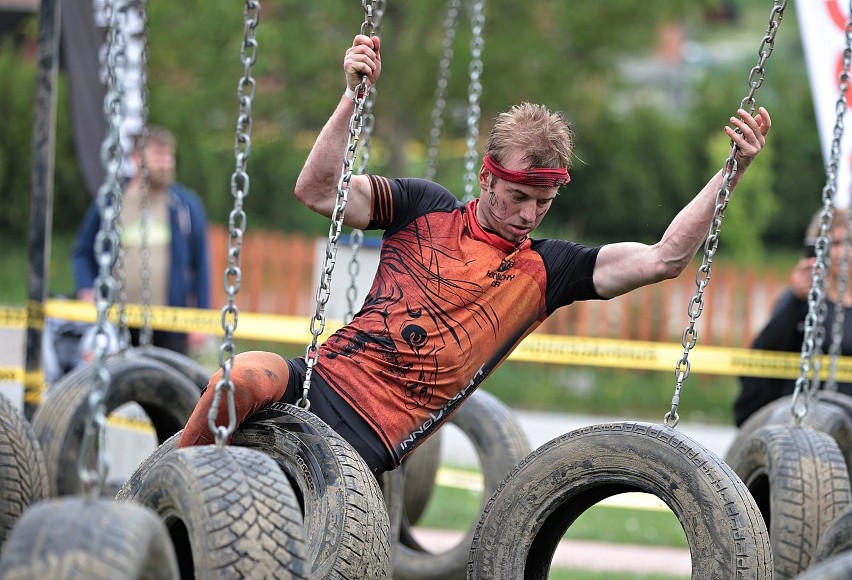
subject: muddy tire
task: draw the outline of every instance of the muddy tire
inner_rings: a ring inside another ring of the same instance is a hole
[[[233,445],[247,447],[268,453],[287,476],[302,505],[307,555],[314,578],[352,578],[357,580],[390,577],[391,536],[388,515],[378,483],[356,451],[334,431],[312,413],[291,405],[274,403],[248,419],[234,434]],[[151,468],[175,451],[179,438],[177,434],[162,445],[137,468],[116,496],[117,501],[133,500]]]
[[[816,564],[795,578],[795,580],[849,580],[852,576],[852,552],[845,552],[834,556],[822,562]]]
[[[839,514],[824,531],[819,540],[813,559],[814,563],[823,561],[840,553],[852,550],[852,505],[850,505]]]
[[[772,558],[767,530],[756,504],[745,486],[735,473],[713,453],[678,431],[662,425],[629,422],[594,425],[575,430],[550,441],[534,451],[516,467],[489,500],[476,527],[470,553],[467,578],[546,578],[555,549],[570,525],[586,510],[607,497],[631,491],[653,494],[663,500],[672,510],[682,525],[690,548],[693,580],[738,578],[757,580],[770,580],[772,576]]]
[[[12,527],[27,507],[49,496],[49,486],[45,462],[40,445],[34,434],[30,425],[17,408],[5,397],[0,394],[0,546],[2,545]]]
[[[530,452],[530,446],[525,434],[510,409],[497,398],[479,389],[462,405],[450,419],[471,441],[478,455],[483,477],[482,507],[506,475]],[[399,538],[394,560],[394,579],[399,580],[426,579],[444,580],[456,578],[464,578],[471,544],[474,534],[475,522],[456,546],[446,552],[432,553],[418,543],[411,533],[411,526],[403,513]]]
[[[152,346],[146,346],[133,349],[133,352],[137,355],[161,362],[185,375],[201,390],[207,386],[213,373],[208,371],[192,358],[183,354],[164,348]]]
[[[153,425],[158,441],[162,442],[184,427],[199,398],[199,388],[183,374],[160,362],[136,356],[116,356],[105,361],[111,380],[105,400],[107,415],[126,403],[134,402],[141,406]],[[92,375],[91,367],[87,367],[84,372],[69,374],[56,384],[43,404],[37,409],[33,421],[33,430],[42,447],[48,472],[51,494],[55,496],[75,494],[81,490],[77,466],[88,412],[88,397]]]
[[[174,550],[164,525],[155,514],[141,506],[115,504],[108,500],[95,500],[76,498],[64,498],[45,501],[30,507],[18,521],[8,538],[0,558],[0,576],[5,580],[28,580],[36,578],[85,578],[89,580],[136,579],[155,580],[176,580],[180,578]]]
[[[832,392],[820,392],[818,397],[811,401],[808,411],[802,420],[801,425],[829,435],[836,441],[844,456],[850,475],[852,475],[852,399],[845,395]],[[732,458],[738,454],[745,443],[755,431],[766,425],[783,425],[792,426],[797,423],[790,410],[792,396],[786,396],[764,406],[746,420],[737,432],[736,436],[726,453],[725,461],[730,463]],[[847,409],[844,404],[847,398],[851,406]]]
[[[773,552],[776,579],[793,578],[808,567],[815,553],[819,538],[829,525],[852,500],[847,469],[839,447],[829,435],[806,428],[799,428],[782,425],[767,425],[752,433],[729,464],[747,486],[760,510],[767,525]]]
[[[441,452],[442,432],[438,430],[408,456],[404,459],[401,467],[404,473],[404,489],[403,493],[405,514],[410,525],[417,523],[424,512],[434,491],[436,477],[441,461]]]
[[[175,451],[164,457],[152,467],[136,493],[135,501],[155,511],[168,529],[175,549],[182,577],[205,579],[230,577],[237,578],[311,578],[310,570],[306,561],[301,512],[296,496],[286,477],[271,458],[259,451],[235,447],[218,448],[210,445]]]

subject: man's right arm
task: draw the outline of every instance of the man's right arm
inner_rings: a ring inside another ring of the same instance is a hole
[[[295,196],[310,209],[330,218],[337,202],[338,186],[343,170],[343,158],[350,138],[350,121],[355,110],[355,104],[350,98],[343,96],[315,142],[296,183]],[[377,81],[381,68],[381,62],[378,37],[358,35],[346,53],[343,65],[348,89],[355,89],[358,85],[362,75],[366,75],[370,86]],[[363,229],[368,225],[371,215],[371,191],[368,177],[354,174],[350,179],[345,216],[345,225]]]

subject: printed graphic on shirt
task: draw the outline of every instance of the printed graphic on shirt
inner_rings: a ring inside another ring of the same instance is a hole
[[[441,187],[418,180],[383,180],[381,190],[393,198],[382,200],[383,213],[394,216],[392,223],[386,223],[379,267],[365,302],[350,324],[337,331],[322,347],[318,372],[378,432],[398,461],[452,414],[464,400],[513,348],[547,316],[546,293],[549,274],[541,255],[528,243],[517,249],[484,238],[469,221],[476,204],[464,206]],[[572,267],[585,279],[590,279],[595,256],[588,260],[589,250],[572,244],[553,249],[554,268],[565,270],[574,261],[581,265]],[[564,296],[569,300],[588,292],[586,284]]]

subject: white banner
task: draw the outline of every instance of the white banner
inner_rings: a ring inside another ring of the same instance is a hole
[[[848,15],[848,4],[839,0],[796,0],[797,13],[804,52],[813,98],[823,157],[826,164],[830,161],[831,149],[837,117],[836,107],[839,96],[839,78],[842,67],[842,58],[846,43],[845,28]],[[849,202],[852,179],[852,159],[850,145],[852,141],[852,116],[847,109],[844,118],[845,129],[841,142],[841,155],[838,166],[838,180],[834,204],[845,207]]]

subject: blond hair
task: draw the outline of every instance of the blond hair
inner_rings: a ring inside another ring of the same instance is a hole
[[[147,130],[146,144],[154,144],[171,148],[174,152],[176,149],[176,138],[170,130],[160,125],[148,125]],[[133,142],[134,150],[138,151],[141,145],[143,134],[134,135]]]
[[[814,214],[806,230],[805,239],[805,243],[811,243],[820,235],[820,217],[822,212],[822,208]],[[842,207],[834,208],[832,223],[832,230],[839,229],[843,231],[847,217],[847,209]],[[828,235],[831,236],[833,232],[829,232]]]
[[[496,119],[485,148],[485,153],[498,163],[503,164],[513,150],[524,150],[524,159],[528,164],[527,168],[570,168],[573,146],[573,134],[569,124],[560,113],[553,113],[543,106],[524,102],[514,106],[508,111],[500,113]]]

